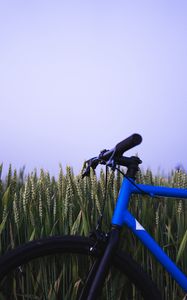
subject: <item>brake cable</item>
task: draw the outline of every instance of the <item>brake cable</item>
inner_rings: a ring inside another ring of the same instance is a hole
[[[108,167],[106,164],[105,172],[106,176],[105,177],[105,187],[104,191],[105,189],[104,198],[102,204],[100,218],[99,216],[98,222],[96,227],[96,231],[97,230],[101,231],[103,219],[104,213],[105,205],[107,198],[107,190],[108,174]]]

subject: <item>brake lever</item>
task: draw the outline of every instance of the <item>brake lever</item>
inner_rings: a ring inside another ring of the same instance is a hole
[[[110,159],[107,163],[106,166],[111,168],[112,171],[115,171],[116,167],[116,161],[115,163],[114,159]]]
[[[115,160],[113,159],[116,152],[116,148],[115,147],[113,152],[108,162],[104,159],[105,153],[109,151],[105,149],[101,151],[98,157],[94,157],[86,161],[87,166],[85,171],[83,172],[82,177],[83,178],[90,175],[90,168],[93,168],[95,170],[99,163],[102,164],[106,165],[112,168],[113,172],[115,170],[116,166]]]
[[[90,175],[90,166],[88,166],[85,171],[84,171],[82,175],[82,179],[85,177]]]
[[[82,180],[85,176],[89,176],[90,174],[90,168],[92,167],[94,169],[96,168],[99,162],[98,158],[97,157],[93,157],[93,158],[87,161],[86,162],[87,166],[85,171],[84,171],[82,175]]]
[[[112,169],[112,171],[115,171],[116,167],[116,163],[114,158],[116,153],[116,147],[115,147],[113,152],[110,158],[106,164],[106,165]]]

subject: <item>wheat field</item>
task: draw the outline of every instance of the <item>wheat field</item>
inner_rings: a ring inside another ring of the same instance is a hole
[[[32,240],[47,236],[72,234],[75,235],[88,235],[90,231],[94,228],[100,215],[105,193],[105,173],[102,168],[98,177],[92,170],[90,176],[81,180],[81,175],[74,175],[73,169],[67,165],[65,173],[60,165],[59,172],[57,179],[42,169],[41,169],[38,175],[36,170],[25,176],[23,169],[19,171],[13,170],[10,164],[5,180],[1,178],[3,165],[0,165],[0,249],[1,255],[7,251],[19,245]],[[133,195],[130,205],[130,210],[144,227],[150,232],[166,252],[182,269],[187,275],[187,200],[183,199],[159,198],[155,199],[145,195]],[[150,275],[162,291],[165,299],[171,300],[182,299],[182,291],[171,278],[140,243],[132,233],[129,233],[128,229],[124,229],[122,235],[123,237],[121,246],[132,254],[135,260],[139,262]],[[187,188],[187,174],[181,170],[172,171],[166,178],[160,175],[156,176],[152,174],[151,170],[139,171],[137,178],[138,183],[150,184],[170,187]],[[108,175],[107,194],[107,199],[105,207],[103,230],[109,230],[110,222],[113,210],[120,186],[123,178],[121,174],[110,171]]]

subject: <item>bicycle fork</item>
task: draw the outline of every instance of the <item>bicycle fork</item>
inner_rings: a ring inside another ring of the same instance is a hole
[[[112,257],[116,250],[118,244],[119,238],[120,227],[116,226],[113,226],[110,232],[110,234],[108,242],[103,254],[100,258],[96,260],[91,269],[88,276],[86,283],[82,292],[80,296],[79,295],[79,300],[95,300],[100,295],[102,287],[103,287],[104,281],[108,273],[109,268],[111,264]]]

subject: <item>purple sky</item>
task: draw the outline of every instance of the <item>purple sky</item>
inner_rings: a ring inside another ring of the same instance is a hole
[[[46,1],[27,1],[7,0],[0,2],[0,118],[1,132],[0,161],[4,163],[5,170],[10,162],[16,169],[26,165],[26,171],[42,167],[54,174],[58,173],[60,161],[64,168],[69,163],[78,173],[84,160],[96,155],[101,149],[112,147],[118,142],[134,132],[142,134],[143,144],[128,153],[131,155],[137,153],[142,158],[144,169],[149,167],[156,172],[160,166],[166,173],[180,163],[187,169],[187,37],[187,1],[138,1],[99,0],[81,1]]]

